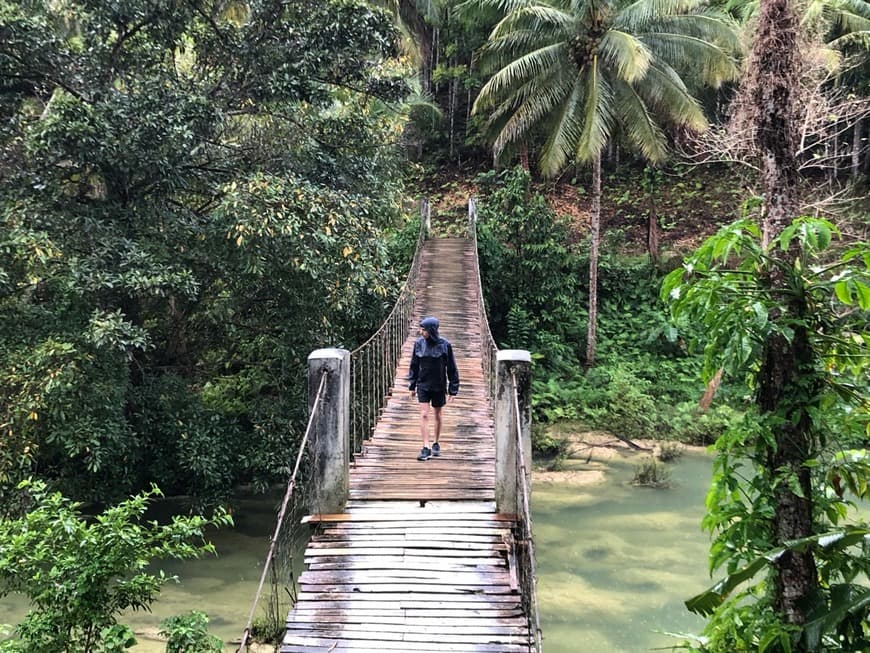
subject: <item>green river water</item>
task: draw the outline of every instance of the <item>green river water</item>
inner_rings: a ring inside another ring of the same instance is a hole
[[[655,631],[698,630],[702,621],[685,611],[682,601],[710,584],[706,569],[708,538],[699,528],[710,471],[710,459],[700,455],[684,455],[672,468],[672,487],[659,490],[631,487],[632,463],[620,457],[608,462],[605,481],[586,486],[536,481],[533,492],[533,512],[538,565],[539,603],[547,653],[632,653],[668,646],[675,641]],[[123,618],[137,633],[136,653],[162,653],[165,646],[154,638],[162,618],[195,609],[206,612],[211,619],[210,630],[226,642],[238,641],[254,596],[275,518],[275,500],[241,500],[235,513],[236,526],[211,535],[220,557],[161,565],[168,573],[180,575],[181,583],[166,585],[152,612],[136,612]],[[20,596],[0,599],[0,623],[15,623],[27,609]],[[234,651],[236,647],[228,643],[224,651]]]

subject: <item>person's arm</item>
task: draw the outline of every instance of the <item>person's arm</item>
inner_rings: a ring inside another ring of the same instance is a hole
[[[417,355],[416,341],[413,346],[412,355],[408,377],[409,385],[408,387],[410,391],[415,391],[419,374],[419,358]]]
[[[460,383],[458,369],[455,360],[452,348],[452,345],[448,344],[447,349],[447,361],[446,370],[449,384],[448,385],[448,394],[454,396],[458,394]]]

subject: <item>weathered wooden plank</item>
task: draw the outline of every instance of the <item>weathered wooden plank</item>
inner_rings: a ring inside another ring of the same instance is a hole
[[[358,604],[346,602],[340,605],[324,602],[322,607],[298,606],[290,613],[290,620],[297,622],[338,617],[350,620],[362,619],[371,622],[373,617],[377,617],[379,621],[385,619],[402,620],[409,619],[413,624],[417,620],[427,620],[431,624],[433,616],[463,620],[471,620],[482,617],[500,619],[519,619],[526,620],[521,609],[473,608],[461,609],[440,607],[442,608],[416,609],[398,608],[391,604],[384,602],[377,603],[373,602]]]
[[[338,547],[345,548],[368,548],[374,546],[390,548],[441,550],[482,552],[487,551],[506,551],[508,547],[503,541],[450,541],[433,538],[401,538],[392,536],[387,538],[365,537],[367,538],[320,541],[312,541],[306,551],[315,554],[319,551]]]
[[[341,514],[311,515],[301,520],[311,526],[312,538],[304,553],[305,571],[300,575],[296,606],[288,615],[282,653],[354,651],[421,653],[529,653],[528,625],[509,565],[515,515],[496,514],[494,499],[495,478],[493,424],[482,373],[473,247],[459,238],[426,241],[414,314],[395,380],[374,432],[352,464],[348,507]],[[443,410],[442,455],[422,463],[415,460],[420,447],[418,404],[401,381],[409,365],[417,321],[425,314],[437,314],[442,321],[442,333],[453,342],[462,381],[460,395]]]
[[[454,513],[434,512],[428,513],[421,509],[416,512],[403,514],[398,512],[388,513],[368,513],[364,514],[354,513],[316,514],[306,516],[301,519],[302,523],[347,522],[358,521],[362,522],[395,521],[406,523],[415,523],[437,521],[443,521],[473,525],[480,523],[509,523],[516,522],[517,516],[511,513]]]
[[[294,635],[285,637],[280,649],[281,653],[295,653],[299,651],[314,652],[326,652],[348,650],[364,650],[373,651],[392,650],[405,651],[417,653],[525,653],[529,652],[529,646],[518,643],[452,643],[442,642],[435,646],[431,644],[410,641],[382,640],[364,640],[360,641],[331,639]]]
[[[426,592],[418,595],[404,589],[395,591],[372,593],[336,588],[326,591],[316,587],[311,591],[302,588],[298,595],[299,602],[306,601],[390,601],[397,602],[401,608],[419,601],[432,602],[443,602],[453,604],[478,603],[478,604],[511,603],[517,604],[519,600],[518,595],[509,593],[499,594],[484,594],[471,591],[459,592]]]
[[[513,632],[521,629],[504,628],[504,632],[483,633],[465,632],[465,629],[457,628],[448,632],[443,631],[438,632],[439,626],[432,626],[420,632],[399,631],[395,632],[384,631],[378,632],[373,632],[357,628],[320,628],[300,633],[303,637],[318,636],[324,639],[387,641],[407,643],[411,642],[426,643],[430,646],[452,643],[465,644],[473,643],[480,644],[491,644],[495,643],[516,644],[517,640],[524,637],[522,633]],[[286,633],[283,641],[287,642],[297,631],[291,627]]]

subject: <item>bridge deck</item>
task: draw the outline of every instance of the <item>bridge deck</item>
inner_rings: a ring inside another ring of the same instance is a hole
[[[424,246],[413,325],[404,346],[393,393],[371,439],[351,470],[350,501],[344,513],[308,519],[316,527],[307,549],[298,600],[287,621],[281,652],[323,651],[505,652],[529,652],[528,622],[522,611],[516,571],[511,562],[513,516],[495,513],[493,419],[487,403],[481,368],[474,251],[471,241],[456,238],[428,240]],[[453,343],[461,380],[460,395],[443,409],[442,456],[421,463],[416,460],[420,445],[418,405],[404,382],[420,317],[432,314],[441,319],[441,334]]]

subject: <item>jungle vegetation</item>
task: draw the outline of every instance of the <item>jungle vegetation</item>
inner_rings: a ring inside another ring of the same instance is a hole
[[[479,245],[488,312],[498,344],[531,350],[535,361],[534,405],[539,424],[571,419],[629,438],[661,437],[713,446],[715,461],[704,526],[712,533],[710,571],[721,581],[686,605],[708,617],[706,632],[684,635],[678,647],[709,652],[864,651],[868,646],[870,532],[849,507],[867,499],[870,281],[866,196],[870,155],[870,5],[864,0],[634,0],[248,0],[0,0],[0,532],[14,533],[28,519],[54,550],[0,537],[0,594],[17,588],[38,598],[40,563],[101,535],[80,520],[80,507],[105,507],[105,528],[124,533],[146,501],[160,493],[192,496],[204,508],[227,502],[241,483],[264,489],[286,475],[286,458],[305,427],[305,357],[314,348],[362,343],[389,310],[410,260],[417,226],[409,206],[424,192],[446,200],[470,191],[480,196]],[[125,600],[147,607],[160,583],[144,576],[135,593],[107,601],[96,587],[89,610],[63,616],[48,602],[0,650],[33,650],[68,633],[69,650],[124,650],[130,637],[112,616]],[[90,558],[110,579],[126,558],[200,555],[202,526],[228,520],[222,512],[178,524],[179,548],[144,542],[112,559]],[[56,537],[45,511],[63,512],[72,539]],[[202,634],[201,615],[175,625]]]

